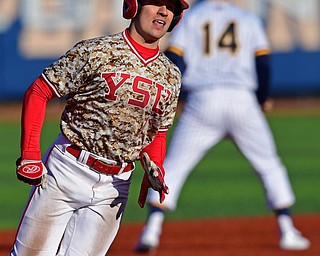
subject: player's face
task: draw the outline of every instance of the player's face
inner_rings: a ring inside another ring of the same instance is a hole
[[[150,0],[142,1],[142,6],[141,10],[139,14],[133,21],[134,28],[136,33],[130,33],[137,42],[144,44],[144,43],[148,44],[152,46],[157,46],[159,39],[164,36],[168,29],[172,21],[173,17],[173,12],[167,8],[173,9],[172,5],[165,5],[166,1],[159,0],[157,5],[153,4],[149,4]],[[148,4],[143,4],[147,2]]]

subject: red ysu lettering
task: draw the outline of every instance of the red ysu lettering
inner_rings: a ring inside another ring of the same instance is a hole
[[[128,104],[142,108],[144,108],[149,104],[150,104],[152,87],[156,89],[157,93],[153,103],[151,103],[153,111],[159,114],[163,114],[163,110],[159,107],[159,103],[161,99],[161,95],[165,89],[166,96],[167,94],[164,104],[168,101],[172,93],[164,87],[164,86],[153,81],[147,78],[140,76],[135,76],[131,84],[132,91],[137,95],[137,97],[128,99]],[[117,96],[116,92],[132,75],[125,73],[121,73],[109,72],[107,73],[102,73],[102,76],[106,82],[109,89],[109,92],[105,94],[106,99],[110,100],[115,101],[117,100]],[[146,88],[141,88],[140,84],[147,84]]]
[[[102,76],[105,80],[109,88],[109,93],[105,95],[106,98],[110,100],[116,100],[116,92],[120,87],[120,86],[124,84],[126,80],[130,78],[130,74],[121,73],[120,76],[121,80],[117,83],[115,83],[114,79],[116,75],[117,74],[113,72],[111,73],[102,73]]]
[[[150,92],[141,88],[139,88],[139,84],[142,83],[144,83],[148,85],[149,86],[147,87],[152,86],[152,80],[143,77],[137,76],[136,76],[133,81],[132,88],[135,93],[143,96],[143,100],[141,101],[131,98],[128,100],[128,104],[129,104],[143,108],[147,106],[149,102],[150,98]]]

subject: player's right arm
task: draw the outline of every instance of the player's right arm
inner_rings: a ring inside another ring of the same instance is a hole
[[[268,111],[270,107],[269,92],[270,94],[270,58],[271,54],[270,45],[268,40],[267,35],[264,29],[262,21],[256,16],[251,16],[250,24],[253,42],[253,47],[255,56],[255,64],[257,80],[257,86],[256,93],[257,99],[263,111]]]
[[[270,61],[269,52],[265,50],[263,54],[257,54],[255,58],[256,70],[257,73],[258,87],[256,94],[258,101],[261,106],[266,102],[269,96],[270,86]]]
[[[53,98],[57,96],[41,75],[32,83],[25,93],[23,101],[21,127],[21,155],[16,162],[17,169],[16,170],[18,179],[28,184],[37,186],[41,185],[44,186],[45,182],[44,176],[46,175],[46,169],[41,160],[40,140],[40,136],[44,120],[47,103]]]
[[[180,49],[174,46],[169,46],[167,50],[164,53],[179,69],[182,75],[183,75],[184,71],[185,73],[186,68],[186,64],[183,58],[183,50]]]
[[[180,49],[180,48],[173,46],[169,46],[167,50],[164,53],[179,69],[181,73],[181,75],[183,75],[187,67],[183,57],[183,50]],[[188,92],[184,89],[183,84],[182,84],[179,96],[179,98],[177,110],[177,114],[179,115],[183,108],[187,97]]]
[[[31,160],[41,160],[40,143],[40,135],[44,120],[47,103],[56,96],[45,80],[41,75],[32,83],[25,93],[23,101],[21,127],[21,158]]]
[[[45,167],[41,161],[40,138],[42,128],[44,121],[47,103],[54,98],[64,96],[71,92],[76,91],[82,77],[80,76],[78,71],[82,69],[87,62],[86,54],[87,54],[85,43],[84,41],[77,44],[48,68],[45,69],[42,75],[35,80],[27,90],[24,96],[22,111],[21,130],[21,155],[16,162],[17,168],[17,175],[19,179],[31,185],[42,185],[44,181],[43,177],[46,171]],[[64,82],[73,80],[73,83]]]

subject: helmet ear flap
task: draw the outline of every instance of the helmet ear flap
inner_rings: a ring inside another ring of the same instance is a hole
[[[124,0],[123,5],[123,17],[126,19],[131,19],[135,17],[137,15],[139,8],[138,0]]]
[[[179,5],[177,9],[175,10],[173,19],[168,29],[168,32],[171,32],[175,26],[179,25],[178,24],[182,18],[184,11],[185,10],[189,8],[189,5],[186,0],[179,0]]]
[[[182,15],[175,15],[173,18],[173,19],[169,27],[167,32],[171,32],[176,25],[178,24],[181,19]]]

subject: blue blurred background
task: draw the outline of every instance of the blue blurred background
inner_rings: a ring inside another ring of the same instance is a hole
[[[0,0],[0,101],[21,100],[26,89],[35,78],[41,74],[43,68],[49,65],[77,42],[83,39],[121,31],[129,24],[122,17],[122,0]],[[315,96],[320,95],[320,0],[233,0],[232,2],[258,14],[263,20],[271,43],[273,52],[272,63],[272,93],[273,97],[302,96]],[[166,39],[160,47],[165,48]],[[189,1],[192,5],[197,1]]]

